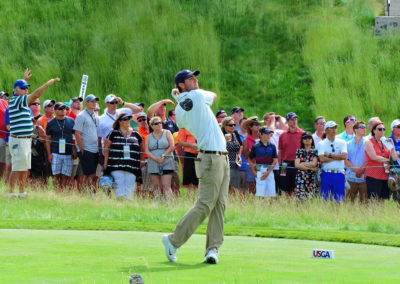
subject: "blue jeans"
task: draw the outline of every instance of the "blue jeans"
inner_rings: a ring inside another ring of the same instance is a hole
[[[331,200],[333,196],[335,201],[339,203],[340,202],[345,201],[345,175],[341,173],[336,173],[322,172],[321,177],[322,182],[321,187],[321,196],[322,196],[324,200]]]

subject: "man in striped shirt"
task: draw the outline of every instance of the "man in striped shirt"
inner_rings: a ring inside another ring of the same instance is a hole
[[[28,87],[30,86],[24,79],[18,79],[14,84],[14,90],[13,95],[9,102],[10,133],[9,144],[9,148],[11,155],[12,170],[11,174],[10,189],[9,197],[13,197],[17,196],[13,193],[15,185],[18,183],[19,187],[19,197],[26,197],[25,188],[26,180],[27,180],[31,166],[31,137],[33,133],[33,124],[29,104],[40,97],[48,87],[56,81],[60,81],[59,77],[50,80],[33,92],[32,94],[28,95]]]

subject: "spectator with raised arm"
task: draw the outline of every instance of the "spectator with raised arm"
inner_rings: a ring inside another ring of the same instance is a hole
[[[55,78],[48,81],[29,95],[27,90],[30,86],[24,79],[18,79],[14,84],[14,90],[12,98],[10,98],[9,103],[10,133],[9,147],[12,163],[12,169],[10,181],[10,190],[9,197],[15,197],[14,188],[18,183],[19,189],[19,197],[26,197],[25,187],[31,165],[31,138],[33,134],[33,123],[31,117],[31,112],[28,106],[33,101],[39,98],[49,86],[61,79]]]
[[[339,138],[345,141],[346,142],[350,141],[355,135],[353,129],[353,127],[357,121],[354,115],[347,115],[344,119],[343,121],[345,129],[346,130],[336,136]]]

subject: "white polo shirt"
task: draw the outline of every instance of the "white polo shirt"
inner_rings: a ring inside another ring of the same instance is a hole
[[[175,110],[176,118],[179,127],[186,129],[196,138],[199,149],[210,151],[226,151],[226,142],[224,136],[210,107],[213,103],[214,93],[200,89],[189,91],[179,95],[177,99],[178,104]]]
[[[325,139],[318,143],[317,150],[318,148],[318,155],[324,155],[325,152],[333,154],[347,153],[347,145],[345,141],[336,137],[333,142],[326,138]],[[322,163],[322,170],[337,170],[344,171],[344,160],[335,160],[330,162],[324,163]]]

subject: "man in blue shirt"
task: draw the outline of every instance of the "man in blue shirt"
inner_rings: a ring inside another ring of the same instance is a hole
[[[351,140],[355,135],[353,129],[353,127],[357,121],[354,115],[348,115],[344,118],[343,122],[345,127],[345,131],[337,135],[336,138],[339,138],[347,142]]]
[[[345,196],[346,201],[351,200],[352,202],[356,199],[358,194],[360,202],[366,201],[367,197],[367,189],[365,179],[365,174],[366,158],[364,150],[364,137],[366,133],[366,127],[364,122],[360,121],[355,124],[353,128],[355,134],[354,138],[347,143],[347,159],[345,160],[345,164],[347,168],[346,175],[346,179],[350,185],[350,189],[346,191]]]

